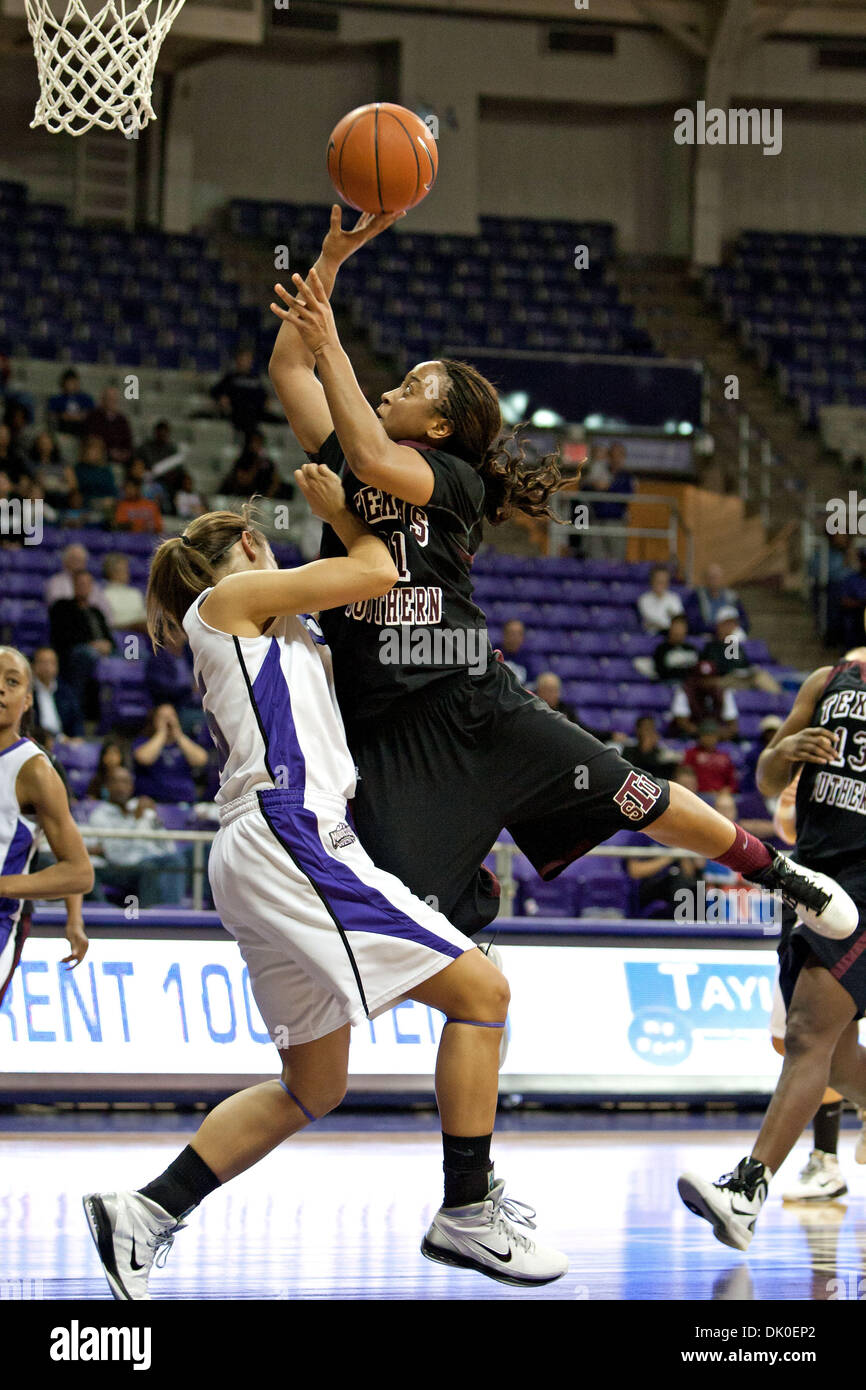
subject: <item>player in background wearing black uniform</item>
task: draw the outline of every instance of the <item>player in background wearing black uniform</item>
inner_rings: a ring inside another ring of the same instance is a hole
[[[504,826],[546,880],[622,828],[641,829],[658,841],[724,864],[771,891],[780,890],[818,930],[847,936],[857,923],[856,908],[835,883],[799,869],[680,786],[646,775],[528,692],[490,650],[484,614],[473,601],[470,568],[485,522],[501,523],[516,509],[542,517],[561,479],[554,459],[533,463],[501,446],[502,420],[494,387],[469,365],[448,360],[420,364],[373,410],[365,399],[339,339],[328,300],[340,262],[395,218],[362,216],[353,232],[342,232],[337,206],[319,259],[306,280],[292,276],[297,294],[275,287],[285,307],[271,304],[281,323],[270,366],[271,380],[304,451],[341,475],[349,505],[389,545],[400,579],[386,598],[326,612],[319,619],[333,654],[336,692],[360,777],[352,811],[359,836],[371,854],[470,936],[494,920],[498,906],[498,884],[481,866]],[[321,538],[323,558],[345,553],[327,525]]]
[[[856,930],[846,938],[832,940],[813,931],[791,913],[783,917],[779,982],[787,1013],[784,1062],[779,1080],[752,1153],[715,1184],[691,1172],[679,1178],[679,1193],[688,1207],[711,1223],[721,1243],[743,1250],[748,1247],[771,1180],[816,1112],[828,1086],[862,1107],[866,1106],[866,1050],[859,1045],[858,1021],[866,1012],[866,656],[866,650],[858,648],[857,659],[818,669],[804,681],[791,711],[759,759],[756,779],[763,796],[778,796],[801,767],[796,794],[796,863],[832,876],[854,900],[860,915]]]

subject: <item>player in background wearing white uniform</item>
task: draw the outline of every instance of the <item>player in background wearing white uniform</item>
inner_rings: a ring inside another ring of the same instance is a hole
[[[80,896],[93,886],[93,871],[86,849],[71,814],[66,789],[44,750],[22,732],[22,724],[33,704],[31,668],[25,656],[18,649],[0,646],[0,1004],[4,997],[18,963],[27,933],[25,899],[67,899],[69,953],[63,963],[76,965],[86,953],[88,942],[73,906],[80,907]],[[28,873],[42,830],[57,862],[34,873]]]
[[[370,860],[349,825],[347,801],[354,793],[355,775],[332,685],[329,654],[315,625],[300,615],[385,594],[398,576],[387,549],[346,506],[342,484],[328,467],[309,463],[294,476],[316,515],[335,528],[348,553],[281,573],[264,536],[243,516],[218,511],[192,521],[183,536],[162,542],[153,559],[148,589],[148,629],[155,643],[187,634],[208,724],[220,757],[221,824],[207,865],[216,909],[246,959],[256,1003],[281,1055],[282,1075],[226,1099],[209,1114],[191,1143],[161,1175],[136,1192],[92,1194],[84,1199],[86,1214],[114,1297],[146,1300],[148,1275],[157,1255],[165,1255],[184,1217],[213,1190],[253,1165],[287,1138],[339,1105],[345,1093],[351,1027],[409,997],[446,1014],[436,1065],[436,1092],[443,1131],[445,1198],[421,1245],[426,1256],[521,1286],[549,1282],[567,1271],[565,1255],[537,1245],[512,1223],[531,1227],[533,1212],[504,1197],[504,1183],[494,1180],[489,1152],[497,1101],[499,1042],[509,1003],[508,983],[491,962],[442,916]]]

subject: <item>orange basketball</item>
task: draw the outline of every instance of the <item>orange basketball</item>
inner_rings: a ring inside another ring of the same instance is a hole
[[[438,155],[435,141],[427,125],[412,111],[393,103],[377,102],[353,109],[339,121],[329,139],[327,153],[328,173],[338,193],[347,203],[361,211],[377,213],[403,211],[418,204],[432,188],[438,169]]]

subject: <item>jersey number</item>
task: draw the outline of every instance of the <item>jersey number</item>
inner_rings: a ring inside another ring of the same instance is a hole
[[[398,580],[404,582],[409,581],[411,577],[406,554],[405,538],[402,532],[394,531],[388,536],[388,543],[398,571]]]

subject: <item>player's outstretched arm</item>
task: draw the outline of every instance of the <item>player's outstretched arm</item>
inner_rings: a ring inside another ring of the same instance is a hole
[[[756,770],[756,782],[762,796],[778,796],[792,779],[798,765],[804,762],[823,764],[831,762],[837,755],[835,734],[830,729],[810,727],[816,702],[827,681],[832,667],[823,667],[812,673],[802,684],[790,713],[760,756]]]
[[[273,303],[270,307],[282,320],[269,364],[270,379],[294,433],[305,451],[315,453],[334,428],[321,384],[314,375],[315,359],[296,327]],[[331,208],[329,229],[324,239],[320,255],[314,267],[326,298],[330,299],[339,268],[357,250],[405,214],[362,214],[352,229],[342,229],[342,210],[338,204]],[[276,285],[275,292],[285,294],[282,285]]]
[[[295,479],[316,516],[330,524],[347,550],[347,556],[318,560],[292,570],[251,570],[228,575],[219,582],[201,605],[201,615],[209,625],[238,636],[259,635],[267,621],[277,615],[309,613],[380,596],[391,590],[399,575],[387,547],[346,507],[344,490],[338,476],[325,466],[310,463],[295,472]]]
[[[0,875],[0,897],[59,899],[89,892],[94,882],[93,869],[79,830],[72,817],[64,784],[54,769],[45,758],[33,757],[22,766],[16,781],[16,794],[22,811],[35,819],[45,834],[57,862],[35,873]]]
[[[326,399],[330,418],[349,466],[358,479],[411,503],[422,506],[429,502],[434,486],[433,471],[417,449],[392,442],[361,390],[350,361],[341,344],[327,295],[314,268],[304,282],[298,274],[292,277],[296,290],[295,297],[277,287],[286,309],[271,305],[274,311],[297,328],[314,357]]]

